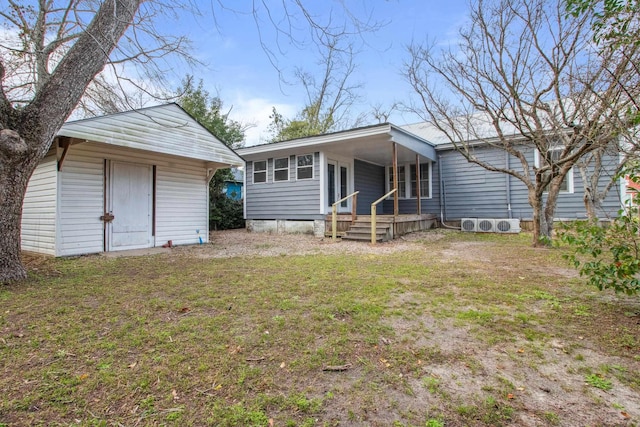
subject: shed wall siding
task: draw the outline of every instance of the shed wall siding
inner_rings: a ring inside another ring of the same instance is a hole
[[[81,144],[70,147],[59,174],[60,183],[59,192],[59,227],[57,235],[58,242],[56,256],[66,256],[102,252],[104,248],[104,226],[100,218],[104,211],[104,159],[92,149],[89,144]]]
[[[29,181],[23,205],[21,232],[21,245],[23,250],[52,255],[56,254],[55,246],[56,226],[57,169],[57,163],[55,154],[51,154],[42,160],[35,170]]]
[[[313,179],[296,180],[296,164],[295,155],[311,154],[307,151],[302,151],[289,155],[290,161],[290,172],[288,181],[273,182],[273,157],[256,160],[267,160],[267,182],[253,184],[253,162],[247,162],[245,179],[246,215],[246,219],[280,219],[303,220],[323,219],[320,209],[320,157],[318,152],[314,153]]]
[[[100,218],[104,211],[104,160],[144,164],[156,165],[156,228],[155,245],[161,245],[172,239],[173,244],[193,244],[199,242],[196,230],[200,230],[200,235],[204,242],[208,241],[208,222],[206,169],[205,162],[97,143],[86,143],[71,146],[60,175],[61,184],[60,193],[60,226],[58,236],[60,240],[58,255],[64,256],[100,252],[104,251],[104,226]]]
[[[208,186],[206,180],[206,171],[200,163],[184,161],[172,168],[157,166],[156,185],[157,190],[156,213],[156,235],[155,242],[156,246],[160,246],[170,240],[176,245],[199,243],[198,237],[202,238],[203,242],[208,242],[208,221],[207,196]]]

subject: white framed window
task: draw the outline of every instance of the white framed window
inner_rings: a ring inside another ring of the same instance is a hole
[[[404,165],[397,165],[398,176],[397,180],[398,192],[398,198],[406,198],[407,191],[406,188],[406,169]],[[394,186],[393,168],[392,166],[388,168],[388,186],[389,192]]]
[[[253,183],[265,183],[267,180],[267,161],[253,161]]]
[[[420,179],[420,198],[431,198],[431,187],[430,183],[431,179],[431,169],[429,163],[421,163],[419,171]],[[411,198],[417,198],[416,164],[411,164],[410,167],[411,191]]]
[[[417,189],[416,174],[416,168],[415,164],[398,165],[398,197],[402,199],[412,199],[416,198]],[[432,193],[431,189],[432,187],[431,181],[432,181],[431,163],[420,163],[420,194],[421,198],[432,198]],[[387,182],[386,185],[386,192],[390,191],[393,187],[393,167],[391,166],[386,169]]]
[[[574,167],[570,168],[562,182],[560,188],[560,193],[574,193],[574,179],[573,168]],[[554,148],[548,151],[551,162],[553,163],[559,160],[562,153],[563,148],[562,147],[558,148]],[[546,164],[546,159],[542,159],[539,150],[536,149],[535,152],[534,164],[536,167],[540,167],[544,161]],[[552,173],[549,170],[546,174]]]
[[[308,179],[313,179],[313,154],[307,154],[305,155],[297,155],[297,180]]]
[[[282,158],[274,158],[274,181],[289,181],[289,157],[284,157]]]

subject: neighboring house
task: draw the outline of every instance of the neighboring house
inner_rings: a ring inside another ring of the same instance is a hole
[[[62,256],[161,246],[171,241],[173,245],[193,244],[208,240],[208,183],[217,169],[243,165],[243,160],[175,103],[65,123],[60,130],[48,153],[36,169],[30,180],[23,205],[22,228],[22,250]]]
[[[223,191],[227,198],[235,200],[243,200],[243,190],[244,176],[243,171],[237,168],[232,168],[231,171],[232,175],[232,179],[228,179],[224,181],[223,187]]]
[[[336,201],[357,191],[357,217],[370,215],[372,203],[394,188],[393,169],[397,170],[397,193],[385,199],[377,208],[377,213],[389,217],[392,223],[401,220],[414,221],[413,226],[392,228],[391,236],[431,226],[430,218],[457,223],[464,218],[486,218],[532,220],[532,212],[525,187],[519,180],[502,173],[490,171],[470,163],[448,143],[423,124],[400,127],[390,124],[381,124],[351,130],[240,149],[238,153],[246,159],[245,194],[245,216],[249,230],[309,232],[322,235],[330,231],[331,205]],[[556,214],[558,219],[585,218],[581,175],[577,170],[571,170],[566,179],[565,188],[559,196]],[[476,156],[518,168],[520,161],[507,157],[504,151],[478,144],[474,150]],[[621,204],[620,192],[615,187],[603,202],[604,214],[615,215]],[[338,205],[343,214],[351,212],[351,198]],[[341,216],[344,228],[337,227],[338,231],[346,230],[352,219]],[[530,162],[536,163],[537,152],[529,149]],[[612,169],[618,160],[615,155],[608,158]]]

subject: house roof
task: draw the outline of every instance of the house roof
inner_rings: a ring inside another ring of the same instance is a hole
[[[90,141],[195,159],[213,163],[220,167],[245,165],[243,159],[235,152],[217,138],[176,103],[167,104],[97,117],[67,122],[61,128],[57,135],[75,139],[81,142]]]
[[[512,109],[507,108],[501,111],[498,120],[500,132],[496,129],[492,115],[482,111],[442,120],[436,123],[430,122],[420,122],[402,126],[403,129],[433,143],[438,150],[448,148],[459,142],[472,145],[487,143],[498,143],[505,138],[515,140],[524,139],[526,133],[533,133],[536,129],[551,134],[570,131],[577,125],[568,126],[564,123],[575,121],[578,125],[582,117],[571,98],[545,103],[546,108],[539,108],[534,116],[528,117],[523,117]],[[453,140],[442,130],[438,126],[448,131]]]
[[[458,138],[454,138],[455,142],[463,142],[472,144],[477,143],[489,142],[498,139],[498,134],[489,116],[482,113],[477,113],[472,115],[456,117],[452,119],[456,127],[456,132],[451,131],[452,137],[461,136]],[[412,124],[405,125],[401,127],[407,131],[428,140],[438,148],[454,145],[446,133],[430,122],[420,122]],[[503,135],[517,138],[522,136],[521,132],[511,123],[507,121],[501,121],[500,125]],[[444,129],[451,129],[451,125],[445,122],[441,122]]]
[[[383,165],[389,164],[392,156],[391,142],[396,142],[398,146],[398,162],[414,162],[416,154],[431,160],[436,160],[436,155],[434,147],[430,142],[408,131],[389,123],[383,123],[349,130],[273,143],[246,147],[238,150],[239,154],[249,160],[262,158],[266,153],[270,156],[285,155],[295,150],[299,151],[324,150],[340,155]]]

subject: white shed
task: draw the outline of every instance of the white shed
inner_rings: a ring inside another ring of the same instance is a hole
[[[244,160],[208,131],[176,103],[65,123],[59,132],[49,152],[36,169],[30,180],[23,205],[22,228],[22,250],[64,256],[161,246],[172,240],[173,245],[193,244],[208,241],[209,208],[208,183],[217,169],[244,165]]]

